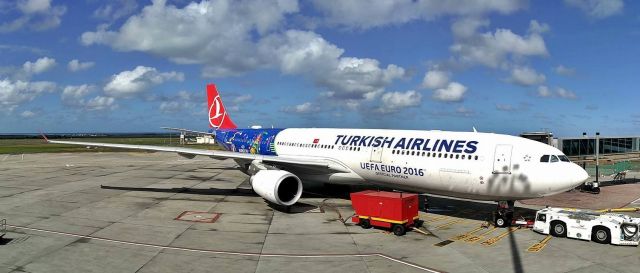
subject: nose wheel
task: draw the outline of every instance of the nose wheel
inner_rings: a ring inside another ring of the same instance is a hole
[[[507,227],[511,225],[513,217],[514,211],[514,201],[499,201],[497,209],[494,213],[493,216],[494,223],[496,227]]]

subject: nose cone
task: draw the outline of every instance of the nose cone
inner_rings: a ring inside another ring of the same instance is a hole
[[[573,164],[573,170],[574,168],[573,175],[575,178],[574,182],[574,186],[576,186],[582,184],[588,180],[589,178],[589,176],[587,172],[578,165],[577,164]]]

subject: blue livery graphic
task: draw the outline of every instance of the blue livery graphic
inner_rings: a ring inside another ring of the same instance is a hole
[[[440,152],[472,154],[476,152],[479,142],[474,140],[453,140],[441,139],[393,137],[371,136],[345,135],[337,135],[334,144],[337,145],[367,147],[381,147],[395,149],[427,151]],[[275,136],[284,129],[242,129],[220,130],[215,130],[215,136],[216,140],[225,150],[244,153],[267,155],[277,155],[275,148]]]
[[[215,136],[216,140],[225,150],[244,153],[267,155],[277,155],[275,151],[275,138],[278,133],[284,129],[242,129],[240,130],[234,129],[232,130],[216,130],[216,134]]]

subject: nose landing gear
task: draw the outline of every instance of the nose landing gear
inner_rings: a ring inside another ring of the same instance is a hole
[[[497,210],[493,213],[493,217],[494,223],[496,227],[507,227],[511,225],[513,217],[514,209],[514,201],[499,201],[498,204]]]

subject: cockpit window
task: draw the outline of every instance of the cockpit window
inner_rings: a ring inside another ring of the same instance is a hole
[[[563,162],[570,162],[569,158],[565,155],[558,155],[559,159]]]
[[[550,160],[550,162],[559,162],[559,160],[557,156],[553,155],[551,155]]]
[[[540,160],[540,162],[545,162],[545,163],[549,162],[549,155],[543,155]]]

